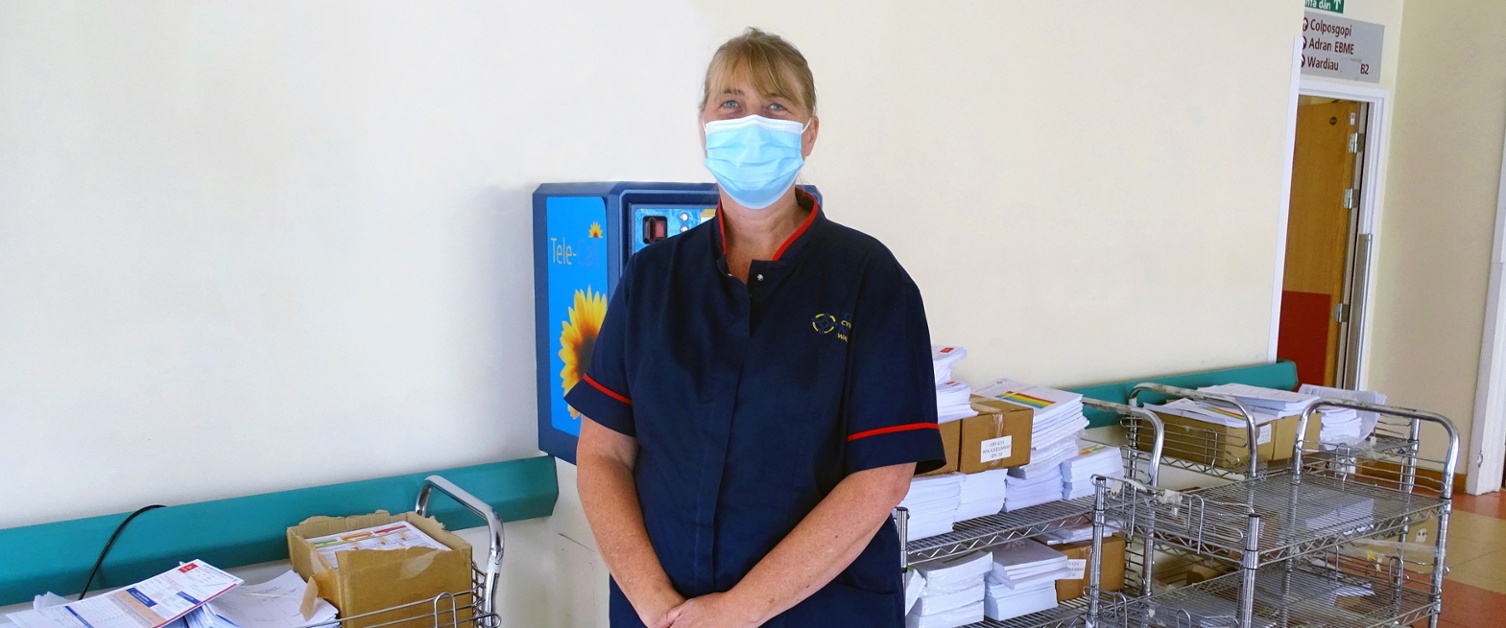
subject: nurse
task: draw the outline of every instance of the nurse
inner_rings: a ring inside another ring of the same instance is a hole
[[[942,465],[928,329],[919,290],[887,248],[873,238],[829,220],[818,200],[792,186],[819,133],[813,76],[802,54],[780,37],[750,28],[718,49],[707,71],[700,115],[707,166],[721,187],[716,219],[639,252],[631,259],[612,298],[585,377],[565,398],[584,418],[577,450],[579,492],[590,526],[612,576],[610,605],[612,626],[903,626],[899,542],[889,514],[907,492],[912,475]]]

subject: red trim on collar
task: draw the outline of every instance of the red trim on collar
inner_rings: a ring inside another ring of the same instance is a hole
[[[809,198],[812,208],[810,213],[805,220],[774,253],[771,261],[778,261],[783,254],[813,223],[820,210],[819,201],[812,195],[796,187],[796,193],[798,197]],[[722,204],[719,200],[716,210],[716,220],[720,237],[721,254],[726,256],[726,238],[724,217]]]
[[[726,244],[725,225],[722,204],[719,199],[716,211],[716,219],[721,240],[720,239],[721,252],[724,257],[726,254]]]
[[[811,200],[812,208],[806,219],[794,233],[776,250],[771,261],[778,261],[786,250],[811,226],[820,210],[819,202],[811,195],[803,191],[796,189],[797,196],[803,195]]]

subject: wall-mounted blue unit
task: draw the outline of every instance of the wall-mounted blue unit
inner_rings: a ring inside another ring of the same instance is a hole
[[[574,464],[580,418],[562,399],[585,371],[606,306],[629,256],[654,242],[669,238],[713,219],[719,198],[714,183],[597,182],[593,183],[548,183],[538,187],[533,197],[538,418],[539,449]],[[813,187],[800,186],[820,200],[820,194]]]

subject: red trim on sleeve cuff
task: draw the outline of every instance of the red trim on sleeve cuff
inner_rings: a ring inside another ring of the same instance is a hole
[[[850,442],[864,438],[889,433],[922,429],[939,429],[938,424],[929,422],[923,422],[921,423],[916,423],[893,426],[869,430],[850,435],[847,440]]]
[[[630,399],[613,391],[598,383],[587,374],[581,378],[589,384],[604,394],[626,405],[633,405]]]

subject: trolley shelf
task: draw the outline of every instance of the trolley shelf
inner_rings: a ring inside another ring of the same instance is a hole
[[[1121,497],[1109,496],[1109,517],[1127,528],[1143,531],[1152,519],[1156,540],[1199,554],[1230,557],[1231,561],[1246,551],[1250,516],[1258,515],[1261,520],[1259,539],[1254,552],[1261,566],[1337,545],[1351,539],[1399,534],[1404,528],[1435,517],[1443,506],[1443,499],[1416,493],[1404,493],[1366,484],[1359,480],[1305,474],[1296,485],[1289,475],[1281,474],[1189,492],[1169,503],[1156,496],[1126,489]]]
[[[1381,626],[1408,626],[1437,613],[1426,590],[1394,586],[1391,582],[1305,565],[1296,570],[1335,585],[1367,588],[1370,594],[1340,597],[1331,592],[1304,590],[1294,586],[1285,596],[1258,594],[1251,626],[1322,626],[1330,628],[1369,628]],[[1237,624],[1234,613],[1241,588],[1241,575],[1238,571],[1203,582],[1144,598],[1133,599],[1124,604],[1102,606],[1099,626],[1167,626],[1171,627],[1232,626]],[[1210,599],[1227,604],[1229,614],[1205,616],[1201,625],[1183,609],[1206,605]]]
[[[1166,467],[1176,468],[1212,477],[1235,480],[1246,479],[1249,475],[1247,469],[1241,468],[1237,469],[1221,467],[1184,459],[1167,456],[1162,459],[1161,464]],[[1270,471],[1268,462],[1258,462],[1255,477],[1265,477]]]
[[[1086,597],[1063,602],[1055,608],[1002,621],[990,619],[964,626],[963,628],[1074,628],[1085,626],[1088,610]]]
[[[907,545],[910,564],[951,557],[1017,540],[1036,536],[1059,529],[1090,524],[1094,497],[1088,496],[1068,501],[1055,501],[1025,508],[1018,511],[986,516],[957,522],[952,532],[911,541]]]

